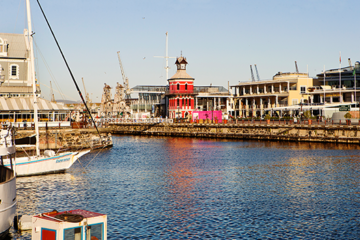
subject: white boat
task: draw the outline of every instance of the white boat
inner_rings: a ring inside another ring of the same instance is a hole
[[[16,176],[27,176],[63,172],[70,168],[76,160],[90,151],[91,150],[87,150],[79,152],[70,152],[56,153],[52,150],[45,150],[43,154],[40,154],[39,139],[39,130],[38,117],[34,117],[36,140],[36,152],[35,156],[29,156],[17,158],[15,162],[16,166]],[[28,35],[26,40],[28,41],[29,51],[30,56],[29,71],[33,86],[34,116],[38,116],[37,95],[36,83],[35,76],[34,57],[33,44],[33,38],[31,20],[30,5],[30,1],[26,0],[27,13],[28,29]],[[5,162],[5,166],[10,166],[10,161]]]
[[[89,150],[78,152],[65,152],[58,154],[51,150],[45,150],[43,155],[33,156],[28,156],[24,157],[16,158],[16,176],[29,176],[47,174],[64,172],[68,169],[82,156],[91,151]],[[5,166],[10,166],[10,163],[7,161],[5,161]]]
[[[9,230],[12,225],[13,221],[16,211],[16,185],[15,160],[14,162],[16,149],[14,143],[13,136],[13,132],[11,128],[1,129],[0,132],[0,239],[6,236]],[[4,166],[4,161],[7,160],[11,163],[9,167]]]

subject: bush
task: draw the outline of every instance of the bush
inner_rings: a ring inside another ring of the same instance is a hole
[[[343,116],[347,119],[353,118],[352,117],[352,115],[348,112]]]

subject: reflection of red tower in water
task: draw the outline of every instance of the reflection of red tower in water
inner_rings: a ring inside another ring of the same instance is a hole
[[[177,66],[177,71],[175,75],[168,79],[169,85],[169,91],[167,92],[169,104],[168,103],[169,109],[169,118],[184,118],[190,116],[194,110],[194,97],[196,94],[194,91],[194,80],[191,76],[186,73],[186,66],[188,63],[185,57],[178,57],[175,63]]]
[[[178,222],[179,230],[186,234],[186,228],[190,227],[189,223],[186,222],[190,215],[194,217],[198,214],[193,203],[197,201],[196,190],[196,186],[199,180],[197,177],[199,173],[195,170],[195,166],[192,160],[192,152],[189,151],[192,147],[193,140],[185,138],[169,138],[167,142],[171,145],[169,155],[173,157],[169,158],[169,166],[167,167],[168,171],[166,179],[166,184],[170,193],[172,205],[171,213],[168,217]]]
[[[211,193],[214,182],[218,182],[220,179],[217,171],[208,172],[205,159],[211,158],[206,152],[213,153],[213,151],[207,151],[203,148],[213,148],[212,144],[207,145],[205,141],[197,139],[187,138],[167,138],[167,144],[169,145],[167,154],[172,157],[168,158],[167,167],[168,171],[165,178],[167,189],[171,198],[169,200],[172,207],[169,217],[171,222],[176,222],[177,230],[184,234],[185,236],[192,231],[188,230],[200,225],[197,222],[192,220],[196,219],[203,214],[202,207],[205,203],[203,202]]]

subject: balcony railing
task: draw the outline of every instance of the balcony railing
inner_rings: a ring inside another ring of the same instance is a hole
[[[191,94],[195,95],[199,94],[199,91],[193,90],[168,90],[164,93],[167,95],[176,94]]]

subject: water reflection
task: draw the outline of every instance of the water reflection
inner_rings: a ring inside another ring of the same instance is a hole
[[[181,138],[122,136],[114,136],[114,148],[100,151],[87,155],[67,173],[18,179],[18,213],[32,214],[56,209],[63,210],[80,208],[108,214],[108,239],[136,238],[141,239],[180,239],[191,238],[240,239],[270,239],[293,238],[318,239],[353,239],[359,236],[358,220],[360,204],[359,188],[359,145],[337,145],[317,143],[269,142]],[[29,235],[15,235],[13,239],[30,239]]]

